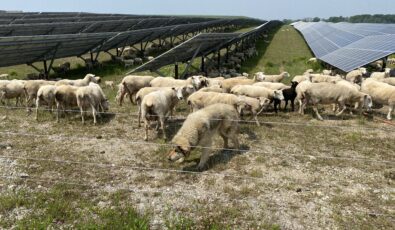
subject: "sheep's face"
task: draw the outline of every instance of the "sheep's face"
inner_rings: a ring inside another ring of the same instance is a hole
[[[280,100],[284,100],[284,98],[283,94],[281,90],[274,90],[274,98]]]
[[[295,81],[292,81],[291,84],[291,88],[296,88],[299,83]]]
[[[367,72],[366,68],[359,68],[359,69],[364,76]]]
[[[255,74],[254,77],[256,80],[257,81],[264,81],[265,77],[264,73],[263,72],[259,72]]]
[[[183,88],[184,87],[179,87],[181,88],[172,88],[174,91],[178,100],[182,100],[184,99]]]
[[[104,111],[108,111],[109,109],[109,103],[108,99],[106,99],[102,101],[101,105]]]
[[[240,116],[243,116],[244,111],[248,111],[251,110],[251,106],[242,99],[242,97],[237,101],[236,105],[236,109]]]
[[[191,79],[192,77],[192,81],[193,87],[194,85],[196,89],[200,89],[205,83],[204,84],[205,78],[202,76],[192,76]]]
[[[190,152],[189,148],[181,147],[182,146],[178,146],[172,150],[168,153],[168,160],[173,162],[182,163],[189,154]]]
[[[283,72],[283,76],[286,78],[290,77],[290,74],[287,72]]]
[[[188,86],[184,86],[182,89],[182,93],[184,98],[186,98],[193,93],[197,91],[196,90],[192,85],[186,85]]]
[[[260,97],[259,99],[259,103],[262,108],[265,109],[269,106],[271,101],[270,100],[270,99],[264,97]]]

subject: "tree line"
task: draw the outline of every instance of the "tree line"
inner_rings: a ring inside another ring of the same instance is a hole
[[[338,22],[362,23],[395,23],[395,14],[376,14],[372,15],[368,14],[363,14],[361,15],[357,15],[348,17],[338,16],[330,17],[326,19],[321,18],[317,17],[311,18],[306,18],[301,21],[314,22],[318,22],[321,21],[337,23]],[[288,24],[294,22],[294,20],[292,20],[284,19],[284,23]],[[296,21],[300,21],[301,20],[295,20]]]

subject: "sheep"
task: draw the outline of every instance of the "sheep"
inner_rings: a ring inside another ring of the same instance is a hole
[[[264,82],[260,82],[258,83],[253,84],[253,86],[259,86],[264,87],[275,90],[281,90],[289,88],[290,87],[282,83]]]
[[[395,58],[388,58],[387,60],[387,64],[391,65],[395,65]]]
[[[153,87],[180,87],[188,85],[192,85],[194,86],[196,90],[198,90],[205,86],[207,86],[207,82],[205,77],[201,76],[191,76],[185,80],[170,78],[172,77],[157,77],[153,80],[150,82],[150,86]]]
[[[44,104],[48,105],[48,110],[53,111],[54,106],[55,108],[55,94],[56,86],[52,85],[44,85],[40,87],[37,93],[36,106],[35,120],[38,120],[38,110],[40,105]]]
[[[134,66],[135,62],[133,59],[123,59],[121,60],[125,68],[129,67]]]
[[[377,81],[373,79],[366,79],[366,80],[362,82],[361,89],[362,92],[369,94],[372,98],[374,103],[378,105],[388,105],[389,109],[389,111],[387,115],[387,119],[390,120],[392,119],[392,111],[394,110],[395,104],[395,86],[393,86],[383,82]]]
[[[136,93],[136,102],[138,106],[138,127],[140,127],[141,115],[141,103],[143,98],[147,95],[152,92],[158,91],[164,89],[170,89],[173,87],[145,87],[141,89]],[[182,87],[176,88],[178,95],[178,97],[182,99],[183,98],[185,99],[195,92],[196,92],[194,87],[192,85],[188,85]],[[173,112],[172,109],[170,112],[172,117]],[[174,108],[175,104],[174,106],[170,106],[173,108]],[[181,92],[181,95],[178,93]]]
[[[333,74],[332,70],[330,70],[324,69],[322,72],[323,75],[332,75]]]
[[[121,83],[123,85],[119,89],[116,97],[118,100],[120,106],[122,106],[123,100],[127,92],[128,95],[129,93],[130,101],[134,104],[135,104],[135,100],[134,98],[136,93],[142,88],[150,86],[150,82],[155,78],[151,76],[139,76],[129,75],[124,77]]]
[[[100,78],[96,76],[93,74],[88,74],[82,79],[74,80],[64,79],[56,82],[55,84],[56,86],[65,85],[70,85],[79,87],[84,86],[90,85],[88,84],[91,82],[98,83]]]
[[[390,73],[391,69],[390,68],[386,68],[384,72],[375,72],[371,73],[370,78],[380,80],[385,78],[389,78],[390,77]]]
[[[304,73],[303,75],[308,75],[314,73],[314,70],[312,69],[307,69]]]
[[[390,85],[395,86],[395,78],[394,77],[391,77],[387,78],[381,79],[378,81],[386,83]]]
[[[310,74],[310,81],[314,83],[328,82],[332,82],[344,80],[339,76],[334,76],[319,74]]]
[[[57,73],[61,74],[65,74],[70,70],[71,66],[70,62],[65,62],[61,64],[58,64],[60,65],[56,68],[54,68],[54,71]]]
[[[372,106],[372,98],[368,94],[357,91],[349,90],[349,88],[345,86],[331,83],[319,83],[311,84],[304,93],[306,99],[306,103],[309,103],[313,105],[313,109],[316,115],[319,120],[324,120],[321,116],[318,111],[317,104],[338,104],[342,110],[335,115],[339,116],[347,109],[346,104],[348,103],[353,104],[358,103],[359,105],[360,113],[362,113],[362,107],[366,108],[370,110]]]
[[[316,58],[311,58],[306,62],[309,63],[317,63],[318,61],[318,59]]]
[[[9,74],[0,74],[0,80],[5,80],[9,79]]]
[[[223,77],[217,77],[215,78],[206,78],[207,83],[207,87],[220,86],[220,83],[224,80],[226,79]]]
[[[20,104],[22,104],[22,100],[24,95],[24,85],[25,81],[17,80],[13,80],[9,81],[5,80],[0,83],[0,100],[4,105],[4,103],[3,99],[7,99],[7,100],[15,98],[16,99],[16,103],[15,106],[18,106],[18,102]]]
[[[362,82],[363,76],[367,74],[367,72],[366,68],[360,68],[356,70],[354,70],[352,71],[347,74],[345,78],[348,81],[353,83],[357,83],[357,84]]]
[[[298,102],[299,106],[299,112],[300,114],[304,114],[304,107],[306,103],[304,103],[304,94],[307,89],[308,88],[313,84],[310,80],[306,80],[301,82],[296,86],[295,90],[297,95],[296,98]]]
[[[105,81],[104,83],[106,87],[108,87],[112,89],[114,89],[114,81]]]
[[[289,88],[282,89],[282,92],[284,97],[285,105],[284,110],[286,110],[288,103],[288,101],[291,101],[291,107],[293,112],[294,110],[294,101],[297,95],[296,90],[296,88],[298,84],[298,82],[291,82],[291,87]]]
[[[224,89],[219,87],[203,87],[205,88],[201,88],[201,89],[197,91],[200,92],[213,92],[222,93],[226,93]]]
[[[165,129],[165,120],[166,116],[173,108],[176,104],[182,97],[180,97],[180,92],[177,92],[178,89],[172,88],[170,89],[162,89],[158,91],[151,92],[142,99],[141,106],[141,114],[144,119],[145,129],[145,135],[144,140],[147,141],[148,139],[148,131],[150,123],[150,120],[157,120],[157,131],[159,128],[159,123],[163,133],[164,139],[167,139],[167,135]]]
[[[134,64],[137,65],[142,65],[143,63],[143,59],[141,58],[134,58]]]
[[[304,74],[306,75],[296,75],[292,80],[292,82],[297,82],[299,83],[303,81],[310,80],[310,78],[309,74]]]
[[[281,90],[273,90],[265,87],[246,85],[237,85],[231,89],[231,93],[232,93],[236,95],[242,95],[257,98],[263,97],[268,99],[272,102],[276,99],[282,101],[280,100],[284,100],[284,97]],[[277,107],[275,105],[274,109],[277,114]]]
[[[96,116],[99,109],[101,109],[103,112],[108,111],[108,101],[102,90],[100,86],[94,83],[90,83],[88,86],[80,87],[77,89],[75,93],[78,107],[80,108],[82,123],[83,125],[85,122],[84,115],[87,108],[90,106],[92,110],[92,114],[94,119],[94,124],[97,124]]]
[[[72,108],[78,106],[77,102],[76,91],[77,91],[79,87],[70,85],[61,85],[56,87],[55,92],[55,98],[56,106],[57,110],[56,121],[59,122],[60,109],[62,108],[64,110],[68,107]]]
[[[255,75],[259,76],[260,81],[267,82],[280,82],[284,79],[290,77],[290,74],[287,72],[282,72],[281,74],[277,75],[266,75],[262,73],[258,73]]]
[[[217,133],[221,136],[224,142],[224,148],[228,150],[228,139],[231,139],[234,144],[234,149],[238,151],[240,147],[238,139],[239,127],[237,120],[239,119],[238,114],[234,107],[226,104],[214,104],[191,114],[187,118],[180,129],[172,140],[172,144],[176,147],[168,153],[168,159],[171,161],[180,163],[184,161],[185,158],[189,156],[192,150],[199,145],[202,147],[202,154],[198,166],[198,170],[203,170],[209,157],[209,148],[211,147],[213,136]]]
[[[24,87],[25,94],[26,98],[26,104],[28,111],[30,111],[31,103],[36,100],[37,96],[37,93],[40,87],[44,85],[53,85],[57,82],[54,81],[38,80],[29,80],[25,82]]]
[[[258,122],[257,115],[265,108],[269,105],[270,101],[269,99],[262,97],[258,98],[254,98],[243,96],[238,96],[231,94],[225,93],[205,92],[201,92],[199,91],[189,96],[187,101],[190,106],[194,112],[209,105],[214,104],[220,103],[227,104],[234,106],[241,115],[245,111],[249,111],[256,122],[259,127],[260,123]]]
[[[239,85],[251,85],[257,82],[256,78],[252,79],[250,79],[243,77],[236,77],[234,78],[226,79],[221,82],[220,85],[222,89],[224,89],[225,92],[230,92],[233,87]]]

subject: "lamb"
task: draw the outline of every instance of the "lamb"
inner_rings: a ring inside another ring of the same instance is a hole
[[[293,112],[294,110],[294,101],[297,95],[296,90],[296,88],[298,84],[298,82],[291,82],[291,86],[290,88],[282,89],[282,92],[284,97],[285,105],[284,110],[286,110],[288,103],[288,101],[291,101],[291,107]]]
[[[57,112],[56,121],[59,122],[60,109],[64,110],[68,107],[70,108],[78,106],[77,102],[76,91],[77,91],[79,87],[65,84],[67,85],[61,85],[56,87],[55,92],[55,99],[57,110]]]
[[[348,81],[354,83],[361,83],[364,75],[368,73],[367,72],[366,68],[360,68],[356,70],[354,70],[352,71],[347,74],[345,78]]]
[[[112,81],[105,81],[104,83],[106,87],[108,87],[112,89],[114,89],[114,82]]]
[[[346,109],[346,103],[353,104],[359,103],[360,113],[362,113],[362,107],[366,108],[370,110],[372,106],[372,98],[368,94],[357,91],[349,90],[349,88],[345,86],[331,83],[316,83],[311,85],[307,89],[304,94],[306,98],[306,102],[313,105],[313,109],[317,116],[318,120],[324,120],[321,116],[318,111],[317,104],[337,104],[341,107],[341,111],[335,115],[340,116]]]
[[[35,120],[38,120],[38,110],[40,105],[44,104],[48,105],[48,110],[53,111],[54,106],[55,108],[55,94],[56,86],[52,85],[44,85],[40,87],[37,93],[36,105],[36,109]]]
[[[157,77],[153,80],[150,82],[150,86],[153,87],[180,87],[188,85],[192,85],[194,86],[196,90],[198,90],[205,86],[207,86],[207,82],[205,77],[201,76],[192,76],[185,80],[170,78],[172,77]]]
[[[94,124],[97,124],[96,115],[100,108],[104,113],[104,111],[108,111],[108,101],[102,90],[100,86],[94,83],[90,83],[88,86],[80,87],[77,89],[75,93],[78,107],[80,108],[82,123],[83,124],[85,123],[84,114],[88,107],[91,107],[94,120]]]
[[[7,99],[7,100],[15,98],[16,99],[16,103],[15,106],[18,106],[18,102],[20,104],[22,104],[22,100],[24,95],[24,85],[25,81],[15,80],[13,80],[9,81],[5,80],[0,82],[0,100],[4,105],[4,103],[3,99]]]
[[[238,95],[242,95],[257,98],[263,97],[268,99],[272,102],[276,99],[282,101],[280,100],[284,100],[284,97],[281,90],[273,90],[265,87],[246,85],[239,85],[237,86],[236,86],[231,89],[231,93]],[[277,107],[276,104],[274,108],[276,113],[277,113]]]
[[[281,90],[285,89],[290,88],[290,87],[282,83],[264,82],[261,82],[253,84],[253,86],[259,86],[264,87],[275,90]]]
[[[73,80],[66,79],[58,81],[54,84],[57,86],[64,85],[70,85],[78,87],[85,86],[89,85],[90,82],[98,83],[100,78],[98,77],[93,74],[87,74],[83,79]]]
[[[185,158],[189,156],[192,150],[198,146],[202,146],[202,154],[198,166],[198,170],[203,170],[209,157],[209,149],[212,144],[213,136],[217,133],[221,136],[224,142],[224,148],[228,150],[228,139],[231,139],[234,144],[234,148],[237,152],[240,147],[237,135],[239,134],[238,114],[234,107],[226,104],[215,104],[193,113],[188,116],[180,130],[177,133],[172,140],[172,144],[176,147],[169,152],[168,157],[170,161],[181,163]]]
[[[155,78],[151,76],[139,76],[129,75],[124,77],[121,83],[123,86],[119,88],[116,98],[118,99],[120,107],[121,105],[122,107],[123,100],[127,92],[128,95],[129,93],[130,101],[135,104],[135,102],[134,98],[136,93],[142,88],[150,86],[150,82]]]
[[[167,139],[167,135],[165,129],[165,123],[166,115],[171,111],[178,101],[178,100],[182,99],[177,92],[175,88],[169,89],[162,89],[158,91],[152,92],[147,95],[142,99],[141,106],[141,114],[144,119],[145,127],[145,135],[144,140],[148,140],[148,131],[150,124],[150,120],[157,120],[157,131],[159,128],[159,123],[162,130],[164,138]]]
[[[172,89],[172,87],[144,87],[137,92],[136,97],[136,102],[138,106],[138,127],[140,127],[141,115],[141,103],[144,97],[150,93],[164,89]],[[188,85],[182,87],[176,88],[178,96],[181,99],[185,99],[195,92],[196,92],[193,86],[192,85]],[[173,109],[171,110],[171,117],[173,113]],[[175,105],[174,105],[170,106],[174,109]]]
[[[257,73],[259,77],[260,81],[267,82],[280,82],[286,78],[290,77],[290,74],[287,72],[282,72],[281,74],[277,75],[266,75],[261,73]]]
[[[383,82],[377,81],[373,79],[367,79],[362,83],[361,87],[361,91],[368,94],[372,97],[374,103],[378,105],[388,105],[389,109],[389,111],[387,115],[387,119],[390,120],[392,119],[392,111],[394,110],[395,104],[395,86],[393,86]]]
[[[384,72],[375,72],[371,73],[370,78],[379,80],[383,79],[388,78],[390,77],[390,73],[391,69],[390,68],[386,68]]]

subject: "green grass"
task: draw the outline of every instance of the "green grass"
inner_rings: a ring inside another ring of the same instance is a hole
[[[302,74],[308,69],[312,68],[316,70],[320,70],[320,65],[313,66],[307,63],[308,60],[313,57],[311,52],[303,38],[292,26],[285,25],[269,34],[268,38],[265,38],[258,41],[257,48],[259,52],[258,56],[249,60],[243,64],[242,71],[251,74],[262,71],[268,74],[277,74],[283,71],[287,71],[293,76]]]

